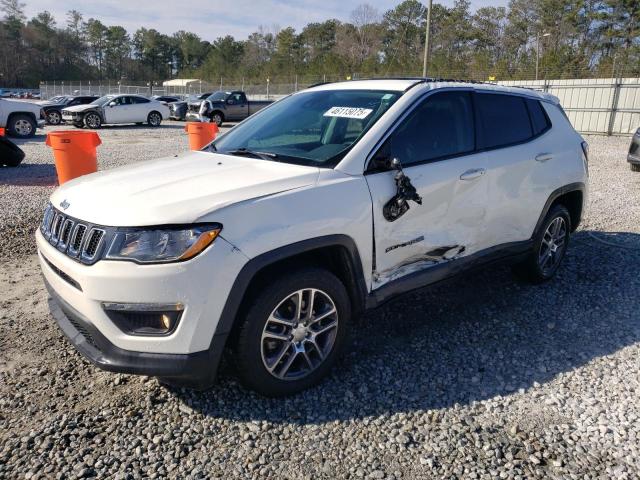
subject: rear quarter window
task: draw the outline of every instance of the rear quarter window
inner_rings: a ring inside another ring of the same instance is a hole
[[[543,107],[539,101],[531,99],[526,99],[527,105],[531,117],[531,121],[534,135],[538,135],[544,132],[550,128],[551,124],[545,112]]]
[[[512,95],[479,93],[475,98],[479,135],[479,148],[495,148],[519,143],[527,140],[533,136],[531,122],[524,98]]]

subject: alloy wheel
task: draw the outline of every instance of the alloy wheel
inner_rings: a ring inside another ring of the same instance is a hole
[[[559,264],[563,255],[566,242],[567,232],[567,226],[563,217],[556,217],[548,226],[543,236],[538,257],[538,264],[544,275],[548,275],[552,274]]]
[[[334,302],[329,295],[321,290],[309,288],[299,290],[289,295],[278,304],[267,320],[262,333],[261,342],[261,354],[263,363],[268,372],[275,377],[282,380],[298,380],[307,376],[321,365],[332,351],[338,330],[338,313]]]
[[[217,114],[215,114],[212,119],[214,123],[218,125],[219,127],[222,123],[222,119],[221,115]]]
[[[87,116],[86,121],[87,125],[91,128],[95,129],[99,127],[100,125],[100,121],[99,117],[95,114],[91,114]]]
[[[159,126],[161,123],[161,119],[159,114],[155,113],[151,113],[149,116],[149,123],[153,126]]]
[[[30,135],[33,131],[33,126],[28,120],[20,119],[15,122],[14,127],[15,132],[20,136],[25,137]]]
[[[51,111],[47,116],[48,122],[53,125],[57,125],[61,122],[61,117],[59,113],[55,111]]]

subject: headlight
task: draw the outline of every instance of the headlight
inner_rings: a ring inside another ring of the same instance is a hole
[[[222,224],[208,224],[195,226],[188,228],[172,228],[116,231],[113,240],[106,256],[107,259],[131,260],[140,263],[163,263],[187,260],[196,256],[210,245],[222,230]]]

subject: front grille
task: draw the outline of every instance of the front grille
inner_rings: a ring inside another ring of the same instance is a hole
[[[105,244],[106,231],[103,227],[84,222],[65,215],[51,206],[48,206],[46,211],[40,228],[43,235],[49,242],[49,243],[68,256],[85,264],[92,264],[99,259]]]
[[[89,235],[87,243],[83,253],[90,257],[95,256],[101,240],[104,234],[104,231],[96,229],[92,229]]]

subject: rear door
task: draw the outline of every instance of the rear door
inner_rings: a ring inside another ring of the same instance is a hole
[[[422,198],[421,206],[411,201],[409,210],[392,222],[385,218],[384,207],[397,192],[394,171],[377,171],[369,166],[366,177],[372,195],[375,239],[375,265],[373,287],[377,288],[403,276],[469,255],[488,246],[485,231],[485,224],[488,208],[488,195],[486,177],[486,153],[476,153],[472,92],[465,90],[458,89],[432,93],[419,103],[398,125],[385,141],[374,157],[400,159],[406,176]]]
[[[149,114],[151,110],[151,103],[149,99],[143,97],[137,96],[132,96],[132,122],[146,122]]]
[[[488,160],[488,174],[490,209],[486,222],[488,234],[501,244],[527,240],[531,237],[540,213],[550,193],[549,185],[553,184],[548,177],[554,163],[555,152],[546,140],[545,135],[550,126],[548,119],[538,101],[522,96],[499,93],[479,92],[475,95],[476,116],[479,128],[479,147],[487,152]]]

